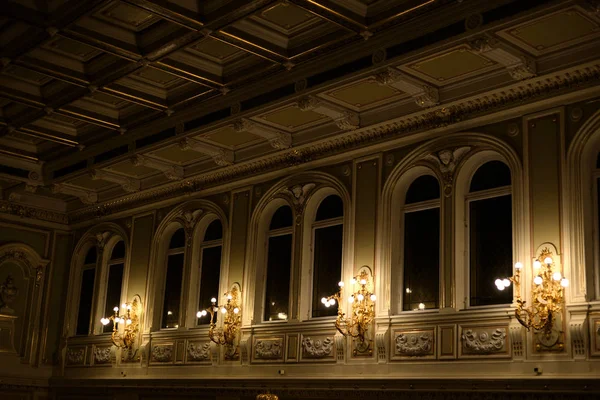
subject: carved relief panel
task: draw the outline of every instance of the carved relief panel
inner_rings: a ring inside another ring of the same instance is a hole
[[[186,352],[186,363],[210,363],[212,354],[211,345],[211,341],[187,341]]]
[[[460,333],[459,338],[460,342],[459,351],[459,358],[478,358],[482,357],[491,358],[511,358],[508,330],[508,326],[491,325],[485,326],[477,325],[479,326],[460,326]]]
[[[311,362],[326,361],[335,361],[335,341],[333,333],[329,335],[317,334],[301,334],[301,361]]]
[[[172,364],[174,359],[173,343],[153,343],[150,348],[150,354],[149,356],[151,364],[165,364],[167,363]]]
[[[253,337],[252,356],[252,362],[283,362],[284,358],[285,348],[284,346],[285,338],[282,334],[277,336],[263,337]]]
[[[414,360],[435,359],[435,346],[436,340],[434,327],[423,327],[424,328],[394,330],[391,336],[392,341],[391,346],[392,360],[405,360],[410,359]]]

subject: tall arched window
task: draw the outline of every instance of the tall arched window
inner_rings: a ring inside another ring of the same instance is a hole
[[[107,265],[108,275],[106,290],[104,313],[105,316],[109,316],[113,314],[114,307],[121,307],[121,297],[125,260],[125,244],[123,240],[120,240],[113,248]],[[109,324],[103,326],[103,333],[112,332],[113,331],[113,321],[110,321]]]
[[[97,258],[98,254],[96,246],[92,246],[88,251],[85,257],[84,264],[81,270],[81,282],[79,296],[79,302],[75,335],[88,335],[91,330],[92,313],[93,305]]]
[[[281,206],[276,210],[271,219],[266,241],[267,249],[266,285],[264,303],[264,313],[263,317],[265,321],[284,320],[288,320],[292,257],[293,241],[293,216],[292,209],[288,206]]]
[[[330,295],[337,291],[342,269],[343,233],[343,201],[338,195],[328,195],[319,205],[312,227],[312,240],[311,247],[313,255],[312,294],[312,317],[337,316],[337,307],[326,307],[322,304],[321,299]]]
[[[402,291],[403,295],[402,310],[406,311],[422,309],[434,309],[439,308],[440,243],[440,188],[438,180],[432,175],[422,175],[414,180],[407,190],[402,213],[402,236],[403,250],[402,254],[403,276]]]
[[[211,298],[219,298],[219,284],[222,254],[222,250],[223,228],[220,220],[216,219],[209,224],[204,234],[200,249],[200,285],[199,293],[198,310],[203,310],[211,306]],[[205,316],[197,319],[197,325],[203,325],[210,323],[210,313]]]
[[[184,229],[180,228],[172,234],[169,244],[169,248],[167,252],[166,268],[167,268],[166,274],[161,328],[179,328],[181,305],[182,289],[184,266],[186,237]]]
[[[467,205],[469,284],[470,291],[469,298],[469,306],[480,306],[511,303],[513,296],[512,290],[500,291],[496,289],[494,282],[496,278],[511,276],[513,262],[511,172],[507,165],[500,161],[489,161],[479,167],[471,178],[468,194],[465,198]]]
[[[595,291],[590,294],[595,295],[595,299],[600,299],[600,222],[600,153],[597,153],[595,169],[593,172],[593,179],[596,189],[594,192],[594,205],[595,203],[594,212],[595,216],[594,221],[593,238],[595,238],[594,248],[595,258],[595,266],[593,275],[594,279],[593,286],[595,287]]]

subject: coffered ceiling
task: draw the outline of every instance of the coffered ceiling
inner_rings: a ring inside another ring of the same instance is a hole
[[[21,200],[38,194],[65,202],[68,211],[172,183],[208,171],[213,171],[332,136],[342,135],[394,116],[409,115],[465,97],[596,59],[600,27],[597,1],[586,1],[382,0],[54,0],[50,1],[6,0],[0,12],[0,176],[5,200],[8,192],[22,192]]]

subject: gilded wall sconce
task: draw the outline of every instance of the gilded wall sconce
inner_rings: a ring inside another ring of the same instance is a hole
[[[348,302],[352,304],[352,311],[347,317],[343,310],[343,300],[344,296],[343,291],[345,286],[343,281],[339,281],[339,292],[321,300],[326,307],[333,306],[338,302],[338,315],[335,322],[336,329],[343,335],[347,337],[353,337],[356,341],[356,347],[353,352],[355,356],[359,354],[366,355],[372,355],[372,340],[367,337],[368,328],[372,325],[375,315],[374,308],[374,304],[376,297],[374,293],[369,290],[369,273],[367,269],[363,268],[359,275],[352,278],[350,283],[353,287],[359,285],[347,299]]]
[[[217,344],[225,347],[225,358],[230,359],[237,358],[238,350],[236,342],[238,333],[241,325],[241,309],[239,303],[239,298],[241,290],[235,285],[230,291],[225,293],[227,301],[224,305],[217,305],[217,298],[211,298],[212,305],[204,310],[200,311],[196,314],[198,318],[205,316],[210,313],[211,317],[208,334],[211,341]],[[223,328],[217,328],[215,316],[219,311],[223,316]]]
[[[116,347],[126,349],[131,352],[135,343],[135,340],[139,331],[139,303],[136,297],[132,302],[123,304],[121,307],[123,310],[124,314],[119,315],[119,306],[114,306],[114,314],[108,318],[103,318],[99,321],[104,325],[106,325],[112,321],[113,321],[113,331],[111,335],[112,342]]]
[[[519,323],[527,329],[539,334],[540,342],[551,348],[558,340],[558,333],[554,328],[554,322],[562,313],[564,302],[564,288],[569,286],[569,281],[562,276],[559,266],[555,265],[553,255],[549,248],[544,248],[537,259],[533,263],[533,278],[531,294],[532,304],[527,308],[526,301],[521,298],[520,291],[522,264],[518,261],[515,265],[515,273],[511,278],[497,279],[495,283],[498,289],[502,290],[514,283],[517,307],[515,311],[515,316]],[[561,349],[562,344],[558,344]]]

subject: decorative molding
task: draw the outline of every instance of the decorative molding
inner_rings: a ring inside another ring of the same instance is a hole
[[[172,361],[172,345],[153,345],[151,353],[151,361],[163,363]]]
[[[274,339],[256,339],[254,349],[254,355],[255,359],[264,360],[270,360],[281,359],[283,356],[283,338],[278,338]]]
[[[571,313],[568,326],[572,345],[573,353],[574,358],[585,358],[586,354],[586,345],[587,339],[586,335],[587,327],[587,314],[585,313],[578,314]]]
[[[528,79],[536,76],[536,64],[534,59],[518,53],[516,51],[505,46],[500,46],[499,42],[495,39],[487,36],[481,36],[471,41],[470,45],[472,49],[489,59],[494,61],[502,65],[506,68],[513,79],[518,80]]]
[[[319,339],[314,340],[309,337],[304,337],[302,341],[302,345],[303,355],[304,358],[322,358],[326,357],[330,355],[333,349],[334,345],[334,341],[333,337],[327,337],[323,340]]]
[[[358,114],[342,107],[313,96],[307,96],[300,99],[297,103],[298,108],[303,111],[312,111],[322,115],[324,115],[332,119],[341,130],[352,130],[360,128],[360,119]]]
[[[67,365],[83,365],[84,363],[85,351],[85,347],[78,347],[76,348],[67,348],[66,353],[66,361]]]
[[[412,333],[408,332],[402,332],[397,335],[395,341],[395,349],[396,355],[415,356],[423,356],[432,354],[433,348],[433,334],[429,332],[416,332]]]
[[[139,191],[141,187],[141,184],[139,179],[130,178],[117,174],[109,172],[102,170],[96,169],[91,171],[90,170],[90,175],[93,180],[99,180],[99,179],[119,184],[125,191],[131,193]]]
[[[240,340],[240,342],[239,347],[241,356],[241,360],[243,365],[247,365],[249,361],[249,346],[248,339],[249,338],[245,337]]]
[[[273,148],[281,150],[290,148],[292,144],[292,140],[291,135],[267,126],[245,118],[242,118],[234,123],[233,127],[238,132],[246,131],[261,137],[267,139]]]
[[[394,68],[388,68],[388,69],[376,75],[375,79],[381,86],[389,86],[408,94],[412,97],[417,105],[424,108],[434,106],[439,104],[439,94],[437,89],[415,78],[402,73]]]
[[[10,249],[0,254],[0,264],[8,260],[17,260],[25,264],[30,270],[33,269],[32,265],[29,260],[25,252],[17,250],[11,249]]]
[[[187,356],[187,361],[197,362],[204,361],[211,361],[211,342],[196,342],[198,343],[189,342],[187,350],[188,355]]]
[[[336,333],[335,337],[336,351],[336,358],[338,363],[343,363],[345,359],[344,348],[345,335],[344,337],[341,333]]]
[[[170,180],[179,180],[183,179],[184,175],[184,171],[182,167],[177,165],[172,164],[164,161],[160,161],[146,156],[139,155],[135,155],[130,158],[131,163],[135,166],[145,166],[149,168],[155,169],[163,172],[166,177]]]
[[[96,206],[79,209],[69,214],[69,218],[74,222],[79,222],[152,203],[177,197],[197,191],[203,188],[226,183],[248,176],[279,170],[286,167],[298,165],[308,161],[327,157],[395,137],[442,127],[464,120],[506,109],[511,106],[522,105],[581,88],[588,88],[600,83],[600,63],[596,62],[538,77],[506,87],[494,90],[454,102],[451,106],[442,108],[447,112],[439,110],[425,110],[398,118],[375,126],[347,132],[333,138],[310,144],[281,153],[202,174],[179,183],[121,197]]]
[[[443,181],[444,190],[443,191],[445,196],[449,197],[453,191],[454,175],[456,167],[460,161],[472,148],[468,146],[462,147],[451,149],[445,149],[426,155],[424,158],[434,164],[436,168],[441,174]]]
[[[279,193],[290,199],[295,208],[296,214],[296,223],[300,224],[304,210],[305,205],[308,197],[311,191],[316,187],[316,183],[307,183],[305,184],[297,184],[292,186],[288,188],[282,188]]]
[[[179,145],[182,150],[191,150],[210,156],[217,165],[222,166],[228,166],[234,164],[234,153],[230,150],[229,150],[191,138],[184,138],[180,140]]]
[[[94,364],[105,364],[110,363],[111,359],[111,347],[95,347],[94,350]]]
[[[57,194],[62,194],[69,195],[77,197],[85,204],[93,204],[98,201],[98,197],[97,193],[91,190],[87,190],[82,188],[78,188],[66,185],[66,184],[59,183],[51,185],[51,189],[52,193]]]
[[[516,319],[512,319],[509,328],[510,336],[512,348],[512,354],[514,359],[523,359],[524,355],[524,345],[523,338],[524,328]]]
[[[186,234],[187,245],[190,246],[192,242],[193,234],[194,229],[201,216],[205,211],[202,209],[197,209],[193,211],[189,210],[182,209],[177,213],[177,217],[173,218],[182,224]]]
[[[387,326],[381,327],[381,326],[376,329],[375,335],[375,343],[377,350],[377,358],[379,363],[385,363],[387,360],[387,351],[386,346],[389,329]]]
[[[487,331],[483,331],[479,334],[471,329],[466,329],[461,336],[465,353],[482,354],[489,354],[502,351],[506,344],[506,328],[496,328],[491,334]]]

